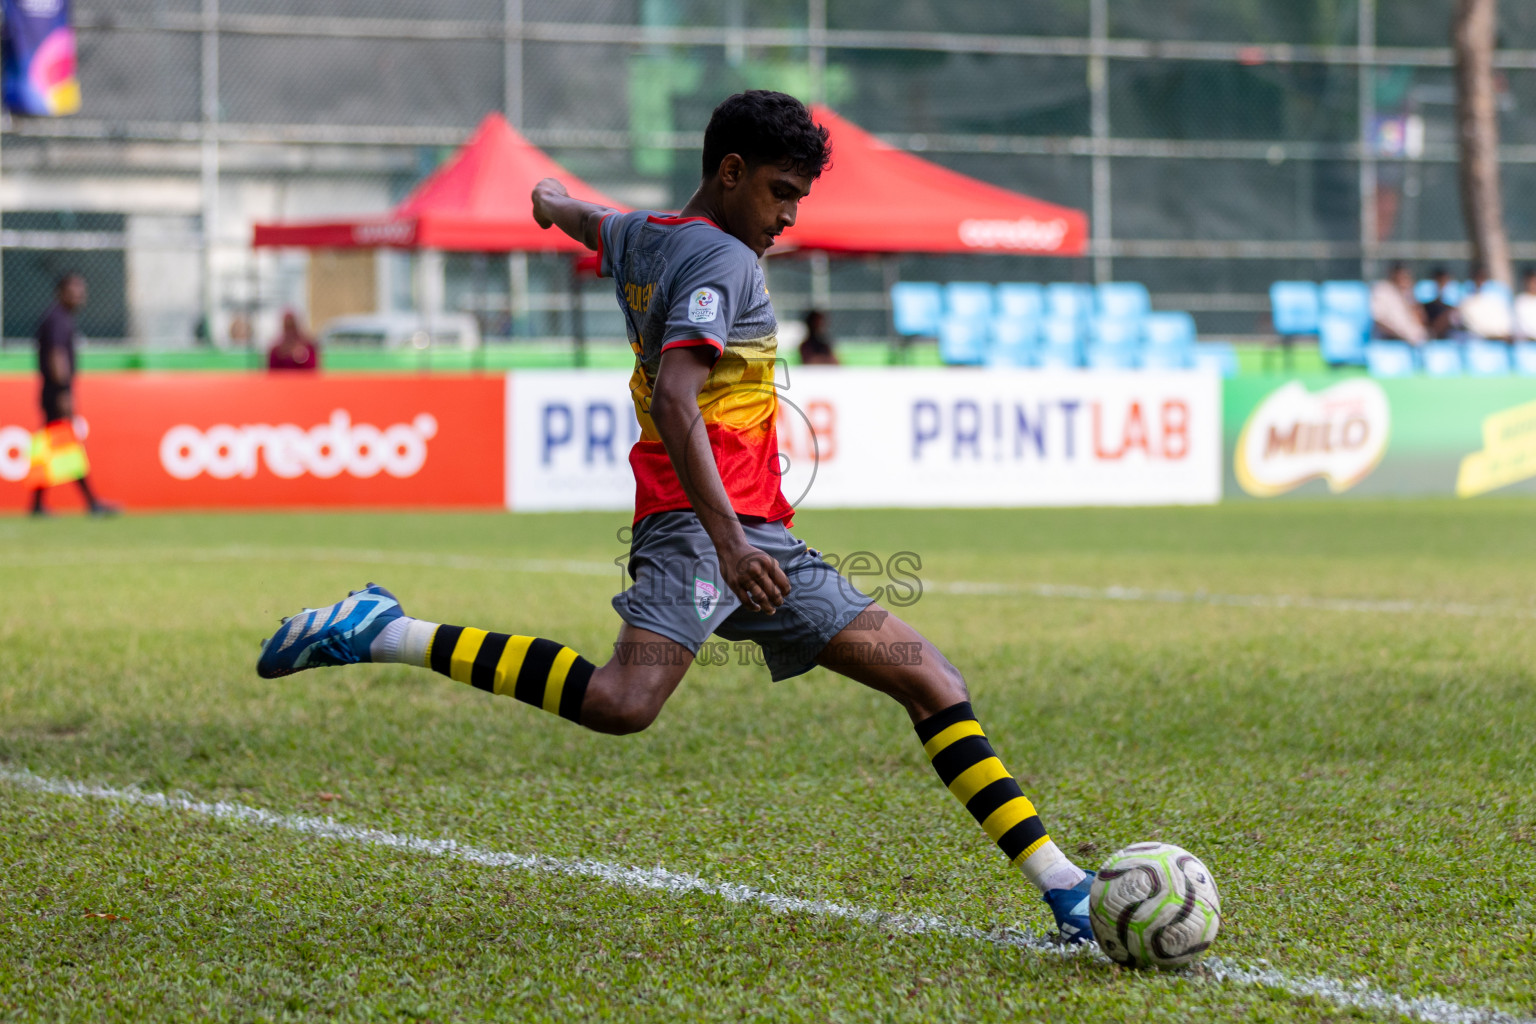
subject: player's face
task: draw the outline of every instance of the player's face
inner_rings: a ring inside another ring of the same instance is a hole
[[[734,175],[726,175],[731,186],[726,191],[727,230],[761,256],[772,246],[780,233],[795,223],[799,202],[809,193],[812,179],[793,170],[766,164],[750,167],[742,163]],[[733,155],[726,160],[741,160]]]

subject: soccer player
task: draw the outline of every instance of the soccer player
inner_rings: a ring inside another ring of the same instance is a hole
[[[264,644],[257,671],[267,679],[314,667],[372,661],[428,667],[463,683],[525,702],[601,733],[630,734],[651,725],[709,635],[759,643],[774,680],[794,677],[820,664],[890,696],[906,709],[936,773],[1008,857],[1041,891],[1067,944],[1090,941],[1086,896],[1092,876],[1071,863],[1051,840],[1031,803],[994,752],[973,711],[962,675],[922,635],[860,593],[787,529],[793,510],[781,493],[775,425],[775,319],[758,260],[795,221],[798,205],[830,161],[827,133],[792,96],[754,90],[730,97],[715,109],[705,132],[702,183],[678,216],[617,212],[571,198],[557,181],[546,178],[532,192],[534,217],[598,251],[602,273],[613,278],[637,361],[631,382],[641,435],[630,456],[636,480],[636,504],[629,569],[634,584],[612,601],[623,622],[613,656],[600,666],[553,640],[431,622],[406,616],[392,593],[372,584],[332,606],[294,615]]]

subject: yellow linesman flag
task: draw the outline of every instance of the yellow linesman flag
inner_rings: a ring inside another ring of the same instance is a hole
[[[31,488],[50,487],[79,480],[89,473],[89,462],[83,445],[77,436],[71,420],[58,420],[33,433],[29,474],[25,485]]]

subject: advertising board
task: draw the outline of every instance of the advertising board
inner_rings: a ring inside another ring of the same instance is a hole
[[[805,507],[954,507],[1211,503],[1220,499],[1220,382],[1212,373],[1116,373],[780,367],[778,428],[783,491],[792,504]],[[626,372],[568,372],[513,373],[508,390],[508,506],[516,510],[631,508],[634,487],[625,456],[637,433]]]
[[[1356,375],[1320,375],[1291,379],[1263,377],[1237,378],[1224,382],[1225,491],[1230,497],[1443,495],[1469,497],[1493,493],[1536,493],[1536,379],[1519,377],[1375,379]]]
[[[526,371],[503,376],[88,374],[79,378],[77,396],[96,490],[130,509],[500,507],[517,510],[630,509],[635,491],[627,453],[639,434],[625,371]],[[806,507],[982,507],[1210,503],[1221,497],[1221,391],[1217,377],[1200,373],[1115,373],[793,367],[780,370],[778,429],[783,490],[792,503]],[[35,380],[19,377],[0,380],[0,505],[24,509],[32,432],[37,425]],[[49,496],[53,508],[79,507],[75,489],[63,486]]]
[[[87,428],[84,436],[96,491],[132,509],[318,507],[499,507],[503,501],[504,382],[501,377],[194,374],[83,374],[76,384],[77,410]],[[23,508],[28,465],[23,443],[38,425],[36,382],[29,378],[0,379],[0,505]],[[64,487],[49,495],[51,507],[79,507],[74,488]]]

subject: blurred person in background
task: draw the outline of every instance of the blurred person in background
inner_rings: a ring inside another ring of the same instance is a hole
[[[1472,271],[1473,290],[1461,300],[1458,310],[1461,326],[1472,336],[1491,340],[1512,341],[1514,324],[1509,295],[1504,288],[1491,282],[1487,268],[1477,264]]]
[[[807,312],[804,319],[806,335],[798,350],[801,363],[805,365],[841,365],[835,353],[832,339],[826,328],[827,317],[823,311],[813,309]]]
[[[250,346],[252,339],[251,323],[245,314],[236,314],[231,321],[228,332],[229,343],[232,347],[243,348]]]
[[[319,356],[317,345],[303,330],[296,313],[290,310],[284,313],[281,334],[268,352],[268,370],[273,371],[288,371],[292,370],[309,371],[318,370]]]
[[[1522,290],[1516,297],[1514,303],[1514,313],[1516,336],[1522,340],[1536,340],[1536,266],[1528,266],[1524,271]]]
[[[83,275],[68,271],[57,280],[55,304],[44,314],[37,331],[38,368],[41,379],[40,401],[45,425],[74,420],[76,415],[73,387],[77,366],[75,313],[84,306],[87,298],[87,285]],[[84,496],[92,515],[112,515],[120,510],[116,504],[103,501],[96,496],[86,475],[75,481]],[[44,501],[45,486],[33,490],[31,512],[35,516],[48,516]]]
[[[1392,265],[1386,278],[1375,283],[1371,289],[1370,304],[1375,336],[1384,339],[1405,341],[1415,345],[1423,344],[1430,337],[1423,309],[1413,296],[1414,280],[1406,265],[1399,262]]]
[[[1450,300],[1453,283],[1452,274],[1443,266],[1436,266],[1430,273],[1430,279],[1435,286],[1434,297],[1422,305],[1431,338],[1448,339],[1457,325],[1457,305]]]

